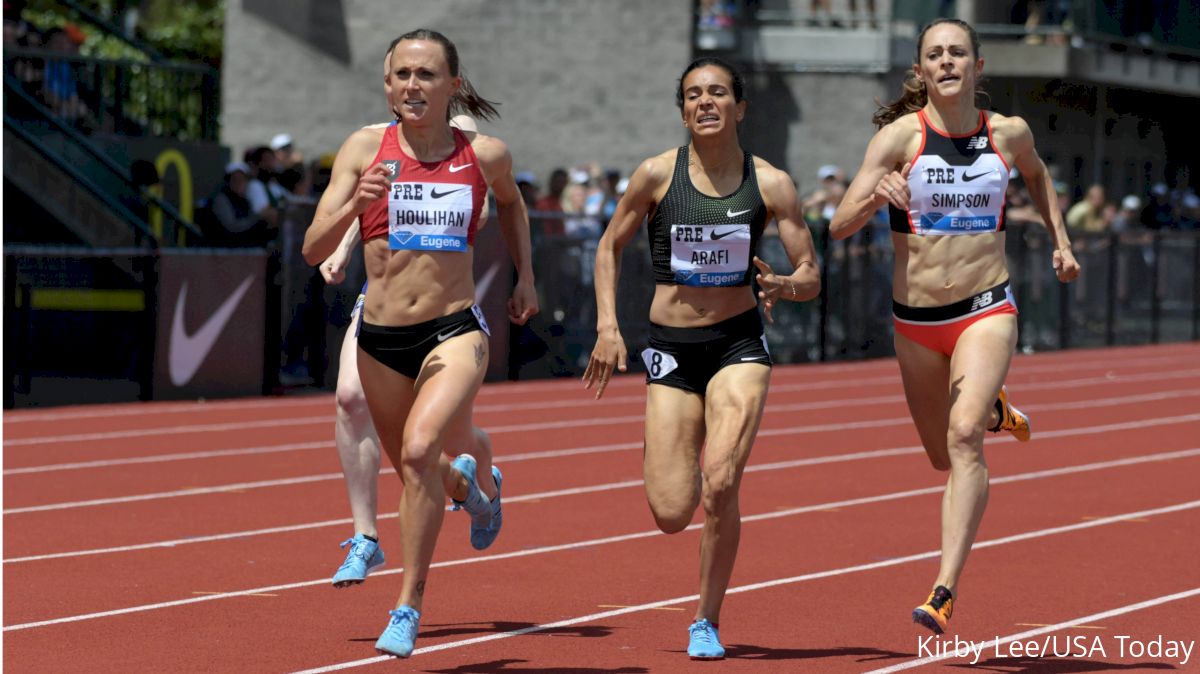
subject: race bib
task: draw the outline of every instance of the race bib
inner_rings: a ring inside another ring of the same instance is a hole
[[[641,354],[648,374],[651,379],[656,379],[664,376],[677,369],[678,363],[671,354],[647,347]]]
[[[739,285],[744,279],[749,262],[751,239],[750,224],[723,224],[719,225],[671,225],[669,236],[671,240],[671,269],[676,283],[681,285],[710,287]]]
[[[471,309],[480,327],[485,334],[490,337],[491,335],[490,331],[482,310],[478,305],[472,305]]]
[[[389,246],[390,250],[435,250],[464,252],[468,250],[468,235],[473,208],[473,186],[453,183],[398,182],[392,184],[388,198]]]

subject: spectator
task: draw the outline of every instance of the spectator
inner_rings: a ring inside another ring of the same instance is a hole
[[[1138,196],[1130,194],[1123,198],[1120,205],[1120,208],[1114,216],[1111,223],[1111,230],[1116,233],[1132,231],[1138,228],[1140,224],[1140,214],[1142,206],[1141,200]]]
[[[515,174],[515,180],[520,191],[527,210],[534,210],[538,200],[539,191],[539,187],[536,182],[536,177],[532,172],[526,171],[522,171]]]
[[[1103,234],[1108,230],[1109,223],[1105,215],[1106,198],[1103,187],[1099,184],[1092,184],[1089,188],[1084,198],[1069,209],[1066,216],[1066,223],[1071,233]]]
[[[46,48],[57,53],[61,57],[48,59],[45,66],[42,96],[48,106],[58,116],[68,121],[74,122],[86,118],[90,111],[80,96],[75,70],[75,64],[70,60],[78,55],[78,47],[86,37],[76,26],[69,24],[64,28],[53,28],[45,33]]]
[[[572,216],[564,219],[564,232],[566,236],[576,239],[600,238],[600,226],[596,219],[586,214],[587,190],[586,185],[579,183],[574,183],[566,188],[564,212]]]
[[[568,182],[568,172],[562,168],[556,168],[551,173],[548,184],[548,193],[539,198],[535,208],[541,220],[543,235],[547,237],[563,236],[564,232],[564,224],[562,219],[545,217],[541,214],[550,213],[563,213],[563,194]]]
[[[1057,205],[1065,222],[1066,215],[1071,201],[1067,184],[1063,181],[1056,179],[1053,183],[1055,190],[1055,197]]]
[[[275,177],[277,166],[276,154],[268,147],[261,146],[247,150],[244,155],[244,163],[251,169],[250,180],[246,195],[254,212],[261,213],[266,208],[278,209],[286,195],[286,190],[279,185]]]
[[[322,155],[318,160],[314,162],[311,168],[312,184],[312,192],[314,196],[318,197],[324,192],[330,181],[333,163],[336,156],[334,153],[327,153]]]
[[[309,204],[315,204],[315,200],[312,195],[312,188],[313,182],[310,173],[302,162],[286,168],[278,175],[277,182],[285,192],[284,204],[300,203]]]
[[[303,163],[304,159],[302,154],[295,149],[292,137],[286,133],[279,133],[272,138],[269,147],[275,153],[276,159],[276,166],[278,170],[284,170]]]
[[[1040,217],[1024,185],[1016,179],[1019,175],[1014,168],[1010,175],[1010,180],[1006,189],[1006,197],[1005,218],[1011,222],[1023,222],[1040,223]]]
[[[252,169],[243,162],[233,162],[226,166],[223,187],[212,197],[211,208],[215,223],[214,231],[206,232],[216,245],[235,247],[263,247],[274,240],[278,215],[276,210],[269,206],[257,212],[253,209],[247,195]]]
[[[1175,213],[1170,201],[1170,191],[1165,183],[1157,183],[1152,187],[1150,198],[1141,215],[1141,220],[1144,227],[1153,230],[1174,228],[1176,222]]]
[[[601,230],[606,230],[619,201],[618,186],[621,180],[619,171],[610,168],[605,171],[597,191],[589,195],[588,202],[585,207],[585,212],[598,218]]]
[[[1179,225],[1179,229],[1190,230],[1200,229],[1200,197],[1193,193],[1188,193],[1183,197],[1180,211]]]

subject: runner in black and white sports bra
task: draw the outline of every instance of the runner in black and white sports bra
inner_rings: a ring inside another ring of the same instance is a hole
[[[981,109],[977,128],[966,134],[952,135],[935,127],[922,109],[915,113],[921,126],[921,145],[912,161],[907,183],[911,194],[908,209],[902,210],[889,203],[889,218],[892,231],[926,237],[945,236],[965,236],[1004,231],[1004,204],[1010,169],[1001,154],[996,151],[987,116]],[[1017,309],[1007,277],[1002,282],[952,304],[934,307],[914,307],[894,300],[893,315],[896,332],[929,349],[951,356],[959,337],[968,327],[984,317],[1002,313],[1017,314]]]
[[[642,351],[648,382],[645,448],[643,467],[648,502],[661,530],[673,534],[686,528],[701,500],[701,481],[705,485],[700,594],[687,649],[690,658],[715,659],[724,656],[718,632],[720,610],[733,566],[739,532],[738,489],[765,403],[771,365],[757,305],[761,299],[768,321],[775,302],[811,300],[820,289],[811,237],[802,219],[791,178],[740,148],[736,125],[745,113],[740,75],[723,60],[708,58],[693,62],[682,75],[676,97],[692,142],[646,160],[635,172],[597,251],[595,280],[598,308],[598,339],[583,379],[601,395],[614,369],[625,371],[626,350],[616,319],[617,260],[647,216],[655,289],[650,312],[651,328],[648,347]],[[781,239],[795,270],[790,276],[777,275],[755,255],[766,222],[777,221]],[[751,281],[759,285],[757,299]]]
[[[976,105],[976,83],[982,73],[978,36],[968,23],[953,19],[938,19],[921,31],[913,70],[898,101],[880,108],[874,120],[880,130],[869,143],[863,163],[829,226],[835,238],[846,238],[863,226],[884,204],[888,204],[896,254],[893,287],[896,350],[909,410],[932,466],[951,473],[943,502],[941,567],[927,600],[912,611],[912,620],[940,634],[952,615],[958,582],[987,503],[988,474],[983,455],[983,430],[1009,431],[1020,441],[1030,440],[1029,419],[1009,404],[1003,383],[1016,345],[1017,319],[1006,267],[1003,200],[1011,165],[1021,170],[1053,245],[1052,264],[1061,282],[1071,281],[1079,274],[1046,168],[1038,156],[1028,126],[1020,118],[985,112]]]
[[[672,181],[647,226],[655,283],[696,288],[749,287],[755,269],[752,263],[766,223],[767,210],[758,188],[753,156],[746,151],[742,164],[742,181],[735,191],[724,197],[709,196],[697,190],[689,176],[689,146],[678,147]],[[648,346],[641,354],[647,370],[647,383],[674,387],[703,396],[711,379],[721,368],[738,363],[772,364],[757,307],[751,300],[751,307],[714,325],[699,327],[677,327],[651,322]]]

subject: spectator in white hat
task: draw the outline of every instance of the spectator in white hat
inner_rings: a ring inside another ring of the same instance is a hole
[[[1111,224],[1111,228],[1113,232],[1119,233],[1136,229],[1140,223],[1140,213],[1142,206],[1141,200],[1138,196],[1130,194],[1124,197],[1121,202],[1120,208],[1114,217]]]
[[[269,146],[276,156],[278,170],[282,171],[292,167],[298,164],[302,164],[304,160],[303,155],[295,149],[293,138],[288,133],[279,133],[272,137]]]

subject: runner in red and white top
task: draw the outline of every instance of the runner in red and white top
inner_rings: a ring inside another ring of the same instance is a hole
[[[333,253],[353,223],[361,217],[368,285],[358,335],[358,367],[367,403],[381,443],[405,486],[399,510],[404,572],[399,602],[375,648],[382,652],[407,658],[415,641],[426,582],[449,491],[471,515],[471,542],[478,549],[489,546],[500,528],[500,472],[491,465],[490,445],[471,424],[472,404],[488,365],[488,327],[474,300],[473,233],[486,218],[486,188],[493,191],[504,238],[519,277],[508,305],[510,320],[521,325],[538,311],[531,261],[528,217],[512,174],[512,159],[505,144],[492,136],[455,130],[449,124],[450,114],[463,111],[483,120],[497,117],[495,108],[460,75],[457,48],[437,31],[422,29],[404,34],[393,43],[387,79],[389,105],[398,118],[396,126],[363,128],[352,134],[337,153],[330,182],[304,241],[305,260],[316,265]],[[459,455],[451,469],[440,457],[444,450],[470,446],[486,450],[481,456]],[[462,493],[455,493],[461,473],[467,484]]]

